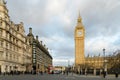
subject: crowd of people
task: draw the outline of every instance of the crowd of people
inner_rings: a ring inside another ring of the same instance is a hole
[[[71,71],[73,72],[69,71],[62,71],[58,73],[55,73],[53,70],[52,73],[49,73],[45,71],[46,72],[40,71],[39,72],[33,71],[30,72],[26,71],[12,71],[8,72],[0,73],[2,75],[19,75],[23,74],[21,75],[30,74],[34,75],[37,74],[41,74],[39,75],[48,74],[58,74],[69,75],[69,73],[73,73],[71,74],[75,73],[73,74],[86,75],[87,76],[88,75],[86,71],[86,73],[79,72],[75,72]],[[102,74],[104,78],[108,75],[107,74],[106,72],[102,72],[101,76]],[[119,74],[118,72],[115,72],[115,77],[118,78]]]

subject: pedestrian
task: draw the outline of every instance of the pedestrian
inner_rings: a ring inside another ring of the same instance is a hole
[[[43,75],[43,73],[44,72],[40,71],[41,75]]]
[[[54,71],[52,71],[52,74],[54,74]]]
[[[87,72],[85,72],[86,77],[87,76]]]
[[[104,70],[103,75],[104,79],[106,76],[106,72]]]
[[[67,70],[67,74],[68,76],[68,72]]]
[[[65,75],[65,71],[63,71],[63,75]]]
[[[115,75],[116,78],[118,78],[118,72],[116,72]]]

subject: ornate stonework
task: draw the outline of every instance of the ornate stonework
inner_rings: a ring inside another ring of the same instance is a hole
[[[85,31],[84,26],[82,24],[82,20],[80,16],[79,16],[77,21],[77,25],[75,29],[75,36],[74,34],[75,38],[75,66],[81,65],[85,63],[84,49],[84,45]]]
[[[18,24],[16,24],[10,20],[8,13],[8,11],[6,7],[6,4],[4,0],[0,0],[0,73],[6,73],[6,72],[8,73],[12,71],[26,71],[27,67],[31,64],[31,47],[29,46],[29,42],[26,35],[25,36],[24,26],[22,22],[21,22]]]

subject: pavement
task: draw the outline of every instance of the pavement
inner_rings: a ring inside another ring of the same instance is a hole
[[[46,74],[40,75],[41,74],[37,75],[7,75],[3,76],[5,75],[0,75],[0,80],[120,80],[120,77],[116,78],[115,77],[114,75],[109,75],[105,77],[107,78],[104,78],[101,76],[87,75],[88,76],[83,75],[71,74],[68,75],[64,74],[66,75],[58,74]]]
[[[77,77],[86,78],[85,80],[89,79],[89,80],[93,79],[94,80],[120,80],[120,77],[116,78],[115,75],[108,75],[104,78],[102,74],[101,76],[89,75],[85,76],[87,75],[82,75],[72,74]]]

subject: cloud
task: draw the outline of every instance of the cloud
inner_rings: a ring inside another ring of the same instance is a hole
[[[73,61],[74,63],[74,31],[75,27],[77,24],[78,11],[80,10],[80,16],[81,14],[83,24],[85,28],[85,55],[89,54],[93,55],[94,54],[96,55],[100,53],[102,54],[102,49],[106,47],[106,52],[107,54],[111,54],[113,52],[117,49],[119,49],[120,37],[120,26],[120,22],[119,24],[120,18],[120,0],[108,0],[110,1],[102,0],[11,0],[7,0],[7,6],[9,10],[9,14],[12,21],[16,23],[23,22],[24,22],[25,30],[27,34],[28,32],[28,28],[31,27],[33,28],[33,32],[35,36],[37,35],[39,36],[39,40],[41,40],[45,43],[50,50],[51,48],[51,55],[52,55],[54,59],[53,61],[55,65],[67,65],[65,60],[70,59],[72,63]],[[63,59],[62,61],[60,60]]]
[[[10,6],[8,8],[9,10],[12,9],[12,11],[9,11],[10,14],[12,18],[11,19],[15,21],[13,22],[19,23],[20,21],[24,21],[25,25],[27,23],[35,25],[38,25],[43,23],[46,22],[47,18],[46,19],[45,14],[47,14],[45,10],[46,6],[46,2],[43,0],[38,1],[40,0],[33,0],[35,1],[31,0],[32,1],[27,0],[23,1],[25,0],[17,0],[19,1],[13,0],[12,2],[10,1],[6,1],[9,3],[6,5]]]
[[[69,39],[64,39],[64,36],[60,36],[56,34],[57,35],[54,35],[49,38],[42,37],[41,40],[45,42],[44,43],[48,45],[48,47],[53,51],[50,53],[54,54],[52,56],[55,58],[60,58],[64,56],[66,58],[73,58],[74,53],[73,50],[74,46],[73,48],[73,44],[74,43],[70,44],[72,42],[71,39],[67,38]],[[69,45],[67,46],[64,45]],[[65,40],[66,40],[66,41],[65,42]]]
[[[74,65],[74,61],[73,63],[74,59],[72,59],[68,58],[70,59],[60,58],[58,59],[53,59],[54,63],[53,65],[58,66],[65,66]]]
[[[86,45],[86,56],[88,54],[93,55],[91,56],[98,55],[100,53],[102,56],[103,54],[103,48],[107,49],[106,50],[106,55],[112,54],[112,53],[118,49],[119,49],[119,44],[118,46],[119,40],[118,42],[119,38],[118,36],[120,36],[119,34],[115,36],[109,36],[111,37],[107,36],[108,37],[100,36],[96,37],[92,39],[86,39],[85,43]],[[115,44],[117,45],[114,45]]]

